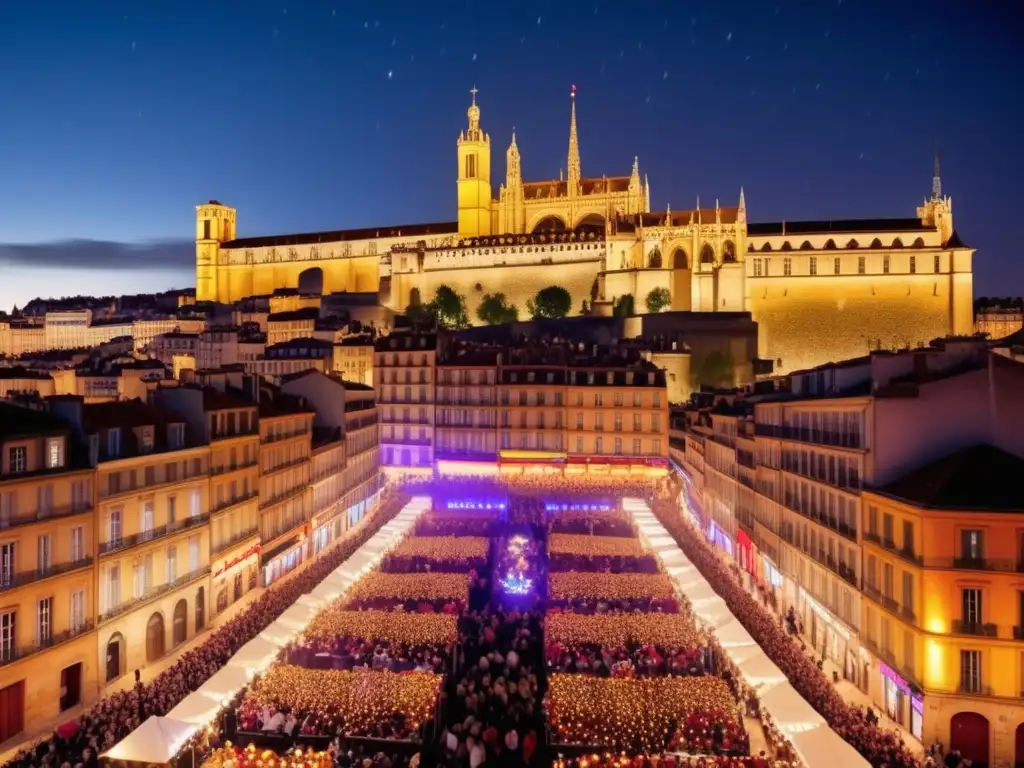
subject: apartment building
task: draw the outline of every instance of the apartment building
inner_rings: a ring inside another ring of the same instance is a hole
[[[434,434],[434,399],[437,369],[437,336],[432,334],[396,332],[376,341],[374,353],[374,384],[380,419],[381,464],[390,472],[400,474],[432,472],[435,457]]]
[[[440,471],[454,471],[519,471],[524,465],[549,465],[552,469],[591,472],[610,471],[663,473],[668,461],[668,411],[664,373],[642,359],[635,350],[583,350],[564,345],[489,345],[450,340],[429,364],[436,383],[432,388],[426,368],[390,370],[381,347],[399,334],[393,334],[378,344],[378,361],[386,361],[378,373],[378,391],[383,393],[381,439],[385,466],[416,464],[433,449]],[[404,390],[411,404],[402,408],[400,421],[392,422],[394,390]],[[433,406],[433,424],[426,418],[428,405],[420,405],[420,400]],[[424,382],[416,399],[416,378]]]
[[[0,403],[0,712],[0,744],[21,732],[33,719],[50,718],[79,704],[92,702],[97,692],[97,678],[94,571],[97,543],[93,526],[93,474],[85,455],[68,425],[48,414]]]
[[[209,528],[209,447],[201,437],[188,431],[185,418],[138,400],[88,404],[76,397],[60,396],[50,399],[50,411],[68,421],[87,442],[97,490],[94,534],[98,543],[97,598],[98,659],[101,681],[109,683],[131,670],[159,659],[206,627],[208,615],[210,533]]]
[[[912,624],[934,635],[952,633],[952,623],[921,624],[922,609],[937,598],[913,578],[912,563],[922,557],[922,521],[885,511],[872,494],[919,468],[977,444],[990,444],[1024,456],[1024,406],[1014,394],[1024,390],[1024,368],[987,351],[983,342],[950,339],[934,347],[900,353],[880,353],[795,374],[745,396],[741,404],[753,417],[737,416],[734,464],[721,454],[732,438],[731,415],[737,403],[709,409],[690,421],[713,426],[689,428],[684,470],[694,481],[687,496],[712,516],[732,513],[734,534],[709,535],[721,549],[733,555],[756,582],[769,591],[780,612],[792,608],[803,624],[805,639],[913,733],[949,744],[955,729],[949,716],[921,704],[921,690],[928,699],[927,669],[938,675],[924,640],[906,640]],[[751,474],[748,463],[753,463],[753,520],[745,496]],[[735,467],[734,488],[725,491],[730,465]],[[976,508],[965,502],[959,515]],[[1008,628],[1001,643],[1014,640]],[[698,483],[698,466],[705,467]]]
[[[282,393],[301,399],[315,410],[312,479],[313,508],[311,525],[314,553],[320,551],[359,523],[376,502],[382,487],[378,441],[378,422],[374,388],[313,371],[307,371],[288,378],[282,385]]]
[[[347,337],[333,345],[332,371],[346,380],[370,386],[374,386],[373,377],[375,339],[371,335],[362,334],[354,336]]]
[[[322,373],[330,372],[333,364],[334,346],[330,341],[304,337],[289,340],[267,346],[262,356],[252,360],[246,360],[243,365],[246,371],[257,375],[274,384],[278,384],[286,377],[309,370],[316,370]]]
[[[258,359],[264,352],[267,338],[254,326],[246,327],[230,326],[228,327],[210,327],[199,334],[195,352],[195,366],[200,370],[216,369]]]
[[[156,391],[155,400],[159,405],[185,419],[189,432],[209,447],[210,548],[212,607],[211,615],[218,615],[258,584],[260,541],[259,518],[259,464],[260,446],[258,416],[255,402],[243,398],[238,394],[190,384],[176,387],[163,387]]]
[[[277,392],[262,390],[258,406],[259,428],[259,518],[261,542],[260,568],[262,585],[267,586],[294,569],[305,560],[309,553],[306,545],[312,506],[310,487],[310,465],[314,411],[299,399]]]
[[[987,444],[979,444],[954,452],[864,494],[865,642],[879,660],[880,689],[876,693],[877,706],[927,744],[939,738],[977,764],[1020,764],[1024,759],[1024,592],[1020,575],[1024,572],[1024,496],[1019,479],[1024,473],[1024,459]]]

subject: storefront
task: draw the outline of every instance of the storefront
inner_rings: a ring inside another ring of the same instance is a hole
[[[916,692],[905,679],[889,666],[880,662],[879,666],[882,682],[884,709],[888,717],[910,731],[913,736],[920,741],[922,737],[923,725],[923,698],[920,692]]]
[[[850,632],[809,594],[801,588],[801,598],[809,610],[805,616],[805,635],[809,636],[812,645],[821,656],[831,661],[843,671],[845,676],[849,678],[852,671],[848,669],[849,664],[847,650],[850,639]]]
[[[270,585],[299,566],[304,561],[306,553],[306,535],[302,533],[265,553],[262,559],[261,576],[262,585],[266,587]]]
[[[748,535],[742,530],[737,530],[736,544],[737,560],[741,569],[749,574],[755,581],[755,583],[759,582],[759,578],[756,553],[756,548]]]
[[[724,552],[731,558],[735,558],[735,546],[731,537],[713,521],[709,523],[708,532],[708,539],[710,543]]]

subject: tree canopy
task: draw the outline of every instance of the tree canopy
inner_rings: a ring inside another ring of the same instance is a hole
[[[648,312],[655,314],[660,312],[671,305],[671,295],[668,289],[663,287],[659,287],[651,290],[646,297],[645,302]]]
[[[569,291],[559,286],[549,286],[538,291],[534,298],[527,301],[527,308],[533,319],[550,318],[565,318],[571,310],[572,298]]]
[[[444,284],[437,287],[434,298],[430,304],[430,310],[437,319],[438,324],[442,327],[451,330],[457,330],[466,328],[470,325],[465,298],[449,286]]]
[[[495,325],[514,322],[518,321],[518,310],[516,306],[508,304],[505,294],[500,292],[492,294],[488,293],[483,296],[476,311],[477,318],[482,322],[488,325]]]
[[[635,315],[635,310],[634,297],[630,294],[625,294],[614,301],[613,308],[613,315],[623,317]]]

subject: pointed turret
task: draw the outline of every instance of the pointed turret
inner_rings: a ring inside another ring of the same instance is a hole
[[[940,157],[938,148],[936,147],[935,152],[933,169],[932,192],[932,200],[938,200],[942,199],[942,194],[940,170]]]
[[[737,212],[737,222],[746,222],[746,213],[745,196],[743,187],[741,187]]]
[[[570,94],[571,106],[570,131],[568,157],[568,191],[570,195],[578,194],[581,190],[580,183],[581,171],[577,130],[575,102],[576,86],[572,85]]]
[[[506,187],[510,189],[522,183],[521,170],[521,159],[516,140],[515,128],[513,127],[511,141],[506,154]]]

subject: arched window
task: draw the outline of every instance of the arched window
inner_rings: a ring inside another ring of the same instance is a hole
[[[187,624],[187,601],[183,598],[176,602],[173,614],[172,635],[172,648],[184,643],[187,638],[188,629]]]
[[[115,632],[108,641],[106,648],[106,682],[112,682],[121,676],[124,672],[124,659],[126,652],[126,645],[123,635],[119,632]]]
[[[902,240],[898,237],[894,239],[894,240],[891,247],[894,248],[902,248],[903,244]]]
[[[851,239],[846,246],[847,249],[855,249],[859,248],[859,242],[855,239]]]
[[[160,612],[155,612],[150,618],[147,623],[146,636],[146,657],[148,662],[155,661],[163,657],[165,653],[165,631],[164,618]]]
[[[913,246],[915,248],[924,248],[925,244],[922,238],[919,237],[914,241]]]
[[[723,254],[722,259],[724,263],[735,263],[736,261],[735,245],[731,240],[727,240],[723,245]]]
[[[309,295],[321,295],[323,292],[323,270],[319,267],[315,267],[307,269],[300,273],[297,287],[300,294]]]
[[[688,258],[685,252],[682,248],[676,248],[673,254],[673,269],[689,269]]]
[[[782,245],[780,250],[785,252],[792,251],[792,246],[789,241],[785,241]]]
[[[836,250],[837,248],[836,244],[834,240],[830,238],[826,242],[824,246],[824,250]]]
[[[205,592],[203,586],[199,586],[196,593],[195,604],[195,620],[194,627],[196,632],[201,631],[205,626]]]
[[[709,244],[705,244],[701,249],[700,262],[702,264],[714,264],[714,252]]]
[[[800,247],[800,250],[812,250],[813,248],[812,244],[808,241],[807,240],[803,241]]]
[[[534,234],[542,232],[557,233],[565,232],[566,227],[565,222],[560,218],[556,216],[547,216],[539,221],[533,229]]]
[[[872,240],[870,247],[874,249],[879,249],[883,247],[880,239],[876,238]]]
[[[648,260],[648,266],[653,269],[660,269],[662,266],[662,255],[660,249],[656,247],[649,255]]]
[[[590,213],[580,219],[575,228],[578,230],[582,229],[587,230],[594,230],[598,229],[603,232],[605,229],[605,218],[599,214],[595,213]]]

